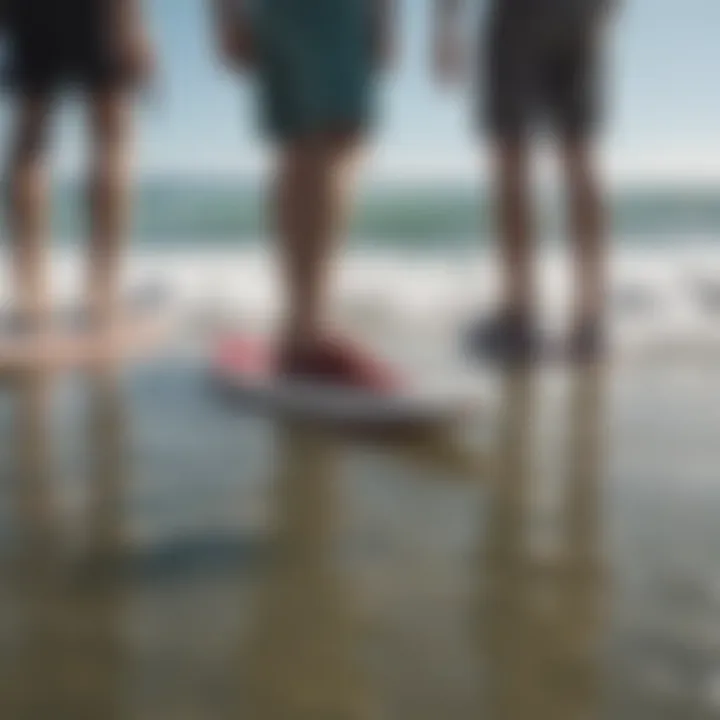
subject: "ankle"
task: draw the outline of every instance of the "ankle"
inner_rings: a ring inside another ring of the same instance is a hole
[[[528,326],[533,325],[533,311],[525,304],[518,304],[509,302],[500,306],[498,315],[504,320],[513,324]]]
[[[572,323],[572,327],[578,331],[583,330],[595,329],[600,330],[603,323],[602,313],[594,309],[590,310],[585,310],[575,313]]]
[[[308,323],[290,322],[282,332],[280,339],[280,345],[284,352],[303,355],[312,352],[322,341],[327,335],[324,329],[319,326],[315,323]]]

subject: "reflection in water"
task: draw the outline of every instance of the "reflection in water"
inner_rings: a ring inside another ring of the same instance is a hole
[[[598,661],[601,617],[601,585],[598,572],[600,548],[598,509],[599,464],[601,453],[601,377],[599,369],[579,369],[573,378],[568,427],[568,471],[560,510],[558,546],[551,555],[541,554],[530,533],[536,502],[537,465],[532,459],[533,433],[536,426],[536,378],[529,372],[511,373],[506,377],[504,411],[501,423],[498,476],[492,490],[483,596],[485,637],[488,666],[487,700],[489,716],[497,720],[557,720],[595,717],[599,715]]]
[[[247,650],[246,677],[243,705],[250,708],[246,716],[252,720],[370,718],[367,689],[357,654],[357,640],[350,604],[336,562],[335,530],[339,517],[336,497],[341,460],[338,445],[320,433],[288,425],[279,430],[276,458],[278,463],[274,489],[275,544],[269,574],[258,598],[257,613]]]
[[[119,630],[120,584],[112,558],[120,542],[119,511],[122,485],[121,440],[123,429],[120,395],[112,374],[94,376],[91,384],[87,446],[89,450],[88,492],[90,496],[88,528],[83,550],[87,562],[74,563],[70,545],[60,531],[62,518],[58,501],[62,476],[52,458],[51,413],[53,382],[47,375],[34,374],[22,378],[17,384],[14,426],[16,432],[14,481],[17,528],[12,584],[16,589],[14,658],[10,658],[12,673],[9,692],[0,697],[0,715],[18,720],[59,717],[112,719],[119,716],[117,683],[120,676]]]
[[[603,615],[600,558],[599,490],[602,429],[602,377],[598,370],[586,369],[573,375],[566,418],[569,432],[565,440],[566,475],[552,528],[558,537],[554,553],[541,553],[531,532],[537,519],[538,464],[532,456],[533,434],[537,428],[535,376],[524,372],[507,376],[500,431],[498,477],[489,489],[489,525],[484,552],[486,561],[480,572],[484,632],[479,643],[486,672],[478,695],[467,694],[463,703],[452,702],[453,676],[462,669],[451,665],[464,655],[447,653],[448,645],[462,640],[441,635],[453,626],[448,617],[462,618],[462,603],[452,587],[439,592],[423,625],[414,626],[407,615],[390,613],[397,632],[387,634],[385,650],[408,670],[390,673],[394,679],[387,701],[405,716],[417,693],[473,718],[480,712],[494,720],[576,720],[600,716],[599,655]],[[342,471],[339,447],[329,438],[289,427],[281,434],[278,451],[279,465],[275,489],[276,539],[274,561],[258,600],[251,639],[247,647],[242,698],[250,718],[372,718],[383,689],[363,671],[352,603],[336,567],[339,542],[338,480]],[[415,652],[434,652],[446,657],[450,665],[419,675]],[[408,643],[395,653],[393,643],[409,629]],[[458,563],[458,556],[447,556],[445,562]]]
[[[538,424],[536,377],[528,373],[509,374],[505,380],[496,477],[467,491],[444,483],[400,482],[392,469],[374,484],[375,499],[344,524],[340,490],[354,444],[295,425],[278,428],[271,500],[271,551],[260,575],[241,566],[197,577],[183,562],[169,581],[135,571],[123,509],[127,483],[123,397],[115,378],[108,372],[90,377],[84,439],[87,452],[83,532],[62,520],[68,491],[53,446],[52,379],[32,376],[17,384],[13,446],[15,471],[10,595],[11,641],[0,648],[0,717],[4,719],[167,717],[247,718],[251,720],[371,719],[382,705],[390,717],[440,717],[444,708],[448,717],[486,717],[492,720],[578,720],[598,716],[600,701],[598,649],[603,618],[599,508],[603,389],[599,370],[577,371],[571,386],[563,457],[567,462],[558,515],[548,524],[557,537],[551,553],[537,542],[539,467],[531,451]],[[480,572],[467,573],[467,551],[475,546],[475,511],[457,512],[458,497],[487,501],[488,521]],[[427,469],[430,450],[452,475],[467,476],[474,458],[485,476],[486,462],[475,453],[469,458],[427,445],[421,455],[406,449],[400,456]],[[467,525],[450,538],[441,523],[422,525],[443,500],[452,500],[451,523]],[[382,550],[356,542],[384,523],[392,525]],[[479,605],[482,634],[470,636],[468,617]],[[363,600],[353,595],[346,573],[363,578]],[[364,480],[382,465],[353,464]],[[127,612],[131,592],[138,623]],[[352,492],[372,492],[359,481]],[[359,633],[360,613],[370,633]],[[392,512],[378,513],[390,497]]]
[[[89,468],[87,540],[85,551],[86,563],[81,585],[73,602],[80,630],[75,640],[83,644],[83,652],[77,654],[76,678],[84,679],[72,688],[75,707],[82,708],[78,716],[113,719],[124,715],[120,706],[123,689],[121,685],[123,652],[121,630],[121,615],[123,607],[123,584],[121,572],[123,491],[126,480],[124,473],[126,452],[124,444],[125,426],[122,396],[116,377],[112,372],[101,372],[92,377],[87,432]]]
[[[41,375],[26,375],[17,381],[13,422],[15,458],[12,482],[18,524],[16,536],[17,551],[12,559],[11,583],[16,592],[14,607],[15,658],[10,658],[12,677],[9,687],[11,691],[5,698],[7,714],[12,717],[27,718],[41,717],[58,704],[60,671],[55,653],[60,644],[61,631],[54,619],[59,601],[58,570],[60,563],[57,521],[50,485],[51,464],[49,426],[49,414],[52,386],[49,378]]]

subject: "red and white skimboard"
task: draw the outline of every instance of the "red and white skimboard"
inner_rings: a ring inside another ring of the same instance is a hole
[[[285,377],[277,373],[271,344],[265,339],[248,335],[237,334],[222,338],[215,343],[211,358],[211,378],[216,388],[225,395],[255,412],[267,413],[290,419],[297,419],[343,426],[407,430],[440,428],[460,422],[477,409],[477,403],[468,398],[468,394],[427,387],[408,387],[392,393],[376,393],[318,381]]]

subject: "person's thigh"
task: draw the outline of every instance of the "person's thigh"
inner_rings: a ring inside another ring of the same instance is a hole
[[[132,98],[128,90],[121,88],[110,88],[92,91],[87,95],[88,114],[92,135],[96,144],[106,146],[112,146],[123,149],[129,139],[132,122]]]
[[[42,93],[34,92],[17,94],[14,104],[11,139],[10,158],[12,162],[32,161],[45,158],[49,137],[53,102],[51,97]]]

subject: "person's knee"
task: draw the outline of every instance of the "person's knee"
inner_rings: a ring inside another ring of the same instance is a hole
[[[362,132],[354,128],[339,127],[332,129],[314,133],[299,137],[286,145],[285,149],[287,154],[293,157],[307,160],[318,159],[333,159],[339,156],[352,155],[362,147],[364,140]]]
[[[339,155],[350,155],[355,153],[362,147],[364,140],[364,135],[362,131],[357,128],[351,127],[346,128],[339,128],[327,133],[324,138],[324,142],[327,149],[334,154]]]
[[[511,190],[523,186],[527,180],[529,151],[524,138],[513,136],[500,139],[496,144],[496,170],[497,178],[501,185]]]
[[[38,109],[37,111],[22,113],[17,122],[11,153],[11,163],[15,168],[29,165],[37,162],[45,157],[49,138],[47,113]]]
[[[104,151],[116,149],[123,150],[129,136],[131,123],[129,104],[124,96],[112,96],[93,100],[92,116],[93,134],[97,150]]]
[[[593,148],[590,143],[581,136],[569,135],[564,140],[562,146],[562,151],[567,175],[571,177],[581,178],[585,177],[590,178],[594,177],[595,164]]]

